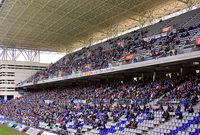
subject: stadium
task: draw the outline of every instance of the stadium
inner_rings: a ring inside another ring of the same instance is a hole
[[[0,0],[0,135],[200,135],[200,0]]]

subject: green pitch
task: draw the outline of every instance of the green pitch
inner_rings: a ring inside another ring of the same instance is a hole
[[[13,128],[9,128],[8,126],[4,124],[5,125],[0,125],[0,135],[28,135],[24,133],[21,133],[17,131]]]

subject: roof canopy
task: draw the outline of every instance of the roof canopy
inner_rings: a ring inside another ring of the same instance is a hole
[[[0,44],[6,47],[37,49],[45,51],[57,51],[64,52],[71,51],[84,46],[87,44],[96,42],[105,38],[127,30],[133,27],[144,24],[144,23],[184,8],[195,4],[200,0],[5,0],[0,9]]]

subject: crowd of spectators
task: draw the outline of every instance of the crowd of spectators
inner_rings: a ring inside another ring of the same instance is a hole
[[[198,25],[192,26],[188,28],[181,28],[174,32],[170,32],[163,36],[159,37],[153,37],[147,40],[144,39],[149,30],[145,29],[132,32],[127,35],[113,39],[101,44],[81,49],[81,50],[68,54],[56,63],[51,65],[46,69],[38,72],[27,80],[24,82],[27,83],[33,82],[36,83],[41,80],[49,79],[49,78],[65,76],[70,75],[74,73],[84,72],[102,69],[123,64],[132,63],[142,61],[179,54],[181,52],[180,48],[186,44],[190,44],[190,38],[194,36],[196,32],[193,31],[200,28],[200,24]]]
[[[169,112],[175,110],[177,115],[181,115],[180,105],[176,111],[172,106],[168,106],[166,111],[160,103],[159,108],[153,108],[151,105],[147,106],[146,104],[164,95],[167,99],[181,99],[185,107],[185,111],[192,111],[192,105],[197,102],[196,96],[200,94],[199,87],[200,89],[200,81],[198,75],[191,75],[182,77],[177,75],[172,75],[172,77],[168,77],[151,82],[143,81],[115,81],[96,84],[91,84],[84,86],[70,86],[63,88],[30,91],[30,93],[17,99],[9,101],[0,105],[0,114],[6,117],[6,119],[13,120],[17,122],[32,126],[38,127],[40,122],[48,123],[49,127],[54,127],[54,125],[59,124],[64,131],[67,129],[66,124],[69,122],[74,122],[73,128],[78,129],[80,132],[83,125],[89,125],[94,128],[105,129],[105,124],[110,121],[110,117],[113,117],[113,121],[116,123],[123,114],[128,118],[132,119],[130,123],[126,126],[132,128],[137,128],[137,123],[136,119],[138,115],[143,115],[145,119],[154,120],[153,114],[155,110],[165,111],[163,116],[167,121],[169,118]],[[144,104],[144,108],[140,106]]]
[[[194,113],[193,105],[197,103],[200,93],[200,80],[198,74],[181,76],[174,73],[173,75],[158,79],[155,81],[145,80],[136,81],[134,80],[102,82],[97,84],[92,83],[86,85],[72,86],[57,88],[34,90],[31,91],[25,96],[5,102],[0,104],[0,114],[6,117],[6,119],[11,120],[30,126],[38,128],[40,122],[46,123],[52,128],[57,124],[64,132],[69,128],[65,125],[71,122],[75,123],[70,127],[78,130],[79,133],[84,125],[88,125],[96,129],[106,129],[106,123],[110,121],[119,122],[122,115],[131,120],[125,127],[132,128],[137,128],[138,123],[137,118],[142,116],[146,120],[154,120],[154,111],[163,111],[162,117],[167,122],[170,118],[170,112],[174,112],[178,119],[183,119],[182,108],[182,104],[185,112]],[[54,64],[52,64],[46,69],[38,72],[25,81],[25,83],[31,82],[36,83],[41,80],[57,77],[67,76],[75,73],[84,72],[108,68],[112,66],[116,66],[124,64],[132,63],[180,54],[182,46],[191,44],[191,38],[196,35],[200,28],[200,24],[184,28],[177,28],[176,31],[171,31],[161,36],[147,37],[149,29],[144,29],[132,32],[117,38],[111,39],[103,43],[93,46],[84,48],[78,51],[68,54],[64,57]],[[146,104],[148,103],[162,96],[162,101],[161,99],[157,108]],[[173,105],[164,103],[164,101],[173,101],[175,100],[180,101],[179,105],[175,107]],[[167,105],[167,109],[163,109],[165,105]]]

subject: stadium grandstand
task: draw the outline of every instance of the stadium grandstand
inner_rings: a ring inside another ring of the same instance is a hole
[[[200,0],[0,0],[0,100],[0,135],[96,135],[200,135]],[[45,59],[44,64],[40,59]]]

